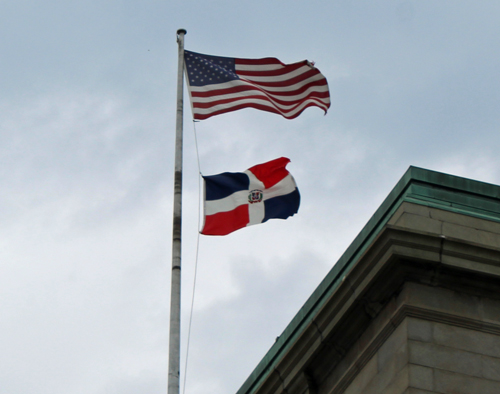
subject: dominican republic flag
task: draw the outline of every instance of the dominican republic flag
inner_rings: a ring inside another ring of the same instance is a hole
[[[300,195],[293,177],[284,167],[291,161],[287,158],[282,157],[253,167],[241,173],[226,173],[210,176],[203,176],[205,185],[205,196],[204,207],[205,221],[201,233],[205,235],[225,235],[244,227],[265,222],[270,219],[285,219],[298,212],[300,201]]]
[[[285,64],[275,58],[247,59],[213,56],[192,52],[185,50],[184,55],[186,72],[194,119],[199,120],[207,119],[212,116],[249,107],[274,113],[279,114],[288,119],[296,118],[308,107],[315,106],[327,111],[330,106],[330,97],[327,80],[313,64],[306,60],[291,64]]]

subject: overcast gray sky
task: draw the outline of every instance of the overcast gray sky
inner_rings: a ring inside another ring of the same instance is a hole
[[[277,220],[240,230],[225,237],[201,237],[197,283],[186,390],[190,394],[234,394],[410,165],[500,184],[500,23],[500,2],[407,0],[368,1],[182,1],[78,0],[68,1],[0,0],[0,394],[105,394],[166,393],[177,58],[176,30],[186,28],[185,49],[213,55],[253,58],[272,56],[289,63],[307,59],[315,62],[329,82],[332,104],[326,117],[319,108],[309,108],[295,121],[249,108],[196,123],[202,173],[209,175],[227,171],[240,171],[283,155],[292,159],[287,167],[296,179],[302,198],[299,213],[285,221]],[[198,227],[199,182],[193,126],[187,94],[185,105],[182,375],[184,366]]]

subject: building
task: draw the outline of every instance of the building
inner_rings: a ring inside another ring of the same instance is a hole
[[[344,254],[317,288],[236,394],[395,394],[462,393],[473,394],[500,393],[500,186],[493,185],[414,167],[410,167]]]

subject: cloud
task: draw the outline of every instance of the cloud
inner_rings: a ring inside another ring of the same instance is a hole
[[[2,248],[1,307],[2,343],[4,366],[1,379],[4,389],[12,388],[11,392],[73,392],[78,385],[85,392],[103,392],[97,387],[128,373],[139,375],[140,370],[151,370],[154,376],[146,379],[150,387],[162,385],[161,372],[166,366],[167,312],[164,300],[168,298],[166,255],[168,244],[164,192],[165,180],[159,177],[162,172],[156,166],[163,163],[161,149],[146,132],[138,145],[136,135],[147,125],[156,127],[153,121],[146,124],[140,114],[129,112],[126,103],[113,97],[62,95],[37,98],[23,105],[4,106],[0,129],[3,191],[0,201],[3,208],[0,229]],[[28,374],[30,379],[19,378]]]

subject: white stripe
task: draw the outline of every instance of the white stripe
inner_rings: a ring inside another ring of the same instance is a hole
[[[256,189],[263,190],[264,190],[265,186],[264,183],[257,178],[255,176],[251,171],[247,170],[246,170],[242,173],[245,173],[249,178],[249,191]]]
[[[265,216],[265,208],[263,202],[258,202],[260,203],[248,204],[249,216],[249,223],[246,225],[248,226],[262,223],[263,220]]]
[[[276,70],[280,69],[284,67],[282,64],[271,64],[259,65],[239,64],[235,64],[235,68],[236,70],[249,71],[269,71]]]
[[[249,212],[249,222],[247,226],[262,223],[265,215],[264,203],[260,202],[252,204],[248,203],[248,198],[247,196],[247,201]],[[243,172],[249,176],[250,182],[249,191],[257,189],[263,191],[265,187],[263,183],[258,179],[255,176],[252,172],[247,170]],[[248,191],[246,195],[248,196]]]
[[[267,75],[261,76],[253,76],[241,75],[240,78],[245,79],[256,82],[276,82],[289,80],[293,78],[301,75],[311,70],[310,66],[304,66],[297,69],[287,73],[280,75],[275,75],[271,76]],[[237,75],[238,74],[238,70],[236,70]],[[322,74],[317,74],[320,75]]]
[[[248,191],[246,190],[236,192],[229,196],[222,199],[205,201],[205,216],[212,215],[221,212],[227,212],[233,210],[240,205],[248,203]]]

